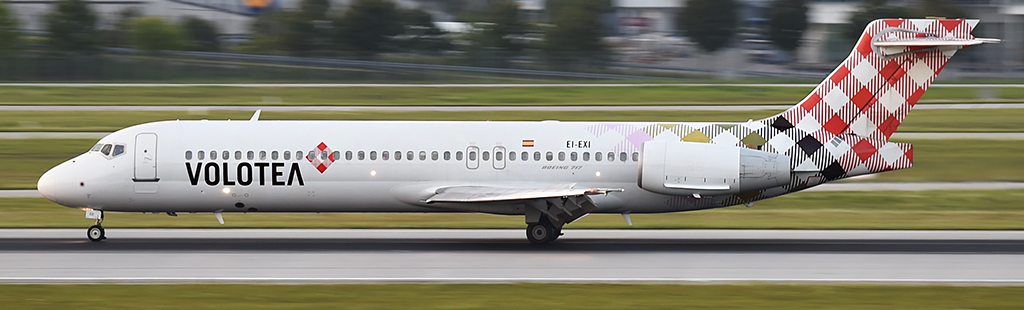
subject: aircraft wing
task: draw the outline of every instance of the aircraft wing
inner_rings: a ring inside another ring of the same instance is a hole
[[[485,186],[453,186],[449,187],[442,187],[435,190],[435,194],[424,200],[425,203],[445,202],[452,203],[472,203],[506,201],[569,197],[574,197],[590,195],[606,194],[610,192],[621,192],[625,189],[617,188],[520,188],[512,187],[508,188]]]

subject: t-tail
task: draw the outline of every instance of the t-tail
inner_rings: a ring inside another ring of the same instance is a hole
[[[787,110],[762,122],[793,142],[785,152],[791,158],[795,173],[814,173],[823,182],[859,175],[909,168],[913,161],[913,150],[910,144],[888,141],[930,85],[955,53],[966,46],[998,42],[998,39],[977,39],[970,34],[979,20],[957,19],[881,19],[869,23],[849,56],[801,102]]]

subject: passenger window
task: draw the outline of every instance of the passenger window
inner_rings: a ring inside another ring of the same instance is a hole
[[[515,151],[510,151],[508,155],[508,159],[511,161],[515,161],[517,155]]]
[[[242,152],[240,151],[235,151],[234,156],[235,154],[235,159],[237,160],[241,160]]]
[[[257,157],[261,160],[266,160],[266,155],[267,155],[265,150],[261,150],[260,152],[259,150],[259,157]]]
[[[449,161],[451,158],[451,152],[449,151],[445,151],[443,154],[443,158],[445,161]]]
[[[112,149],[112,145],[110,144],[105,144],[101,149],[101,153],[105,155],[109,155]]]
[[[595,152],[594,155],[595,162],[596,161],[602,161],[603,153],[599,152]]]
[[[566,156],[565,152],[559,152],[558,155],[558,160],[561,161],[565,161],[566,157]]]
[[[329,152],[325,151],[321,151],[320,154],[320,159],[323,160],[327,160],[329,156]]]
[[[553,152],[549,151],[547,153],[546,151],[545,157],[547,161],[552,161],[553,159]]]
[[[377,151],[370,151],[369,154],[369,159],[372,160],[376,160],[377,158]],[[324,153],[326,153],[325,151]]]
[[[361,150],[357,152],[357,159],[361,161],[365,159],[365,155],[364,151]]]
[[[504,153],[502,152],[496,152],[494,153],[495,161],[503,161],[504,159],[503,160]]]
[[[389,159],[389,156],[390,152],[388,151],[382,151],[381,156],[382,160],[386,160],[385,161]]]
[[[570,160],[573,161],[577,161],[578,157],[578,156],[577,152],[571,152],[570,155]]]
[[[191,150],[187,150],[185,153],[185,159],[187,160],[191,160],[193,156],[193,155]]]
[[[425,161],[426,159],[427,154],[426,151],[420,151],[419,154],[419,158],[421,161]]]
[[[627,161],[627,153],[625,152],[620,152],[620,161],[625,162]]]
[[[345,155],[345,159],[348,160],[352,160],[352,156],[353,157],[352,151],[348,150],[350,151],[346,151]],[[287,155],[287,152],[286,153]]]
[[[253,160],[255,155],[254,151],[250,150],[248,150],[246,154],[247,161],[248,160]]]
[[[212,160],[216,160],[217,158],[217,151],[213,150],[212,149],[209,153],[211,161]]]
[[[474,161],[477,160],[477,152],[475,151],[469,151],[468,154],[468,158],[470,161]]]
[[[277,160],[279,157],[279,152],[275,150],[271,152],[271,159],[273,160]]]
[[[608,152],[606,158],[607,156],[607,160],[610,161],[610,162],[615,160],[615,156],[614,152]]]
[[[411,160],[415,159],[414,158],[414,152],[412,151],[407,151],[406,154],[406,159]]]
[[[222,154],[221,158],[225,160],[231,159],[230,158],[230,152],[226,150],[225,150],[221,152],[223,153]]]
[[[396,161],[401,160],[402,160],[402,152],[400,151],[395,151],[394,153],[394,157]]]
[[[482,160],[486,161],[490,159],[490,155],[489,151],[483,151],[482,154]]]
[[[528,152],[524,151],[521,154],[521,160],[523,161],[527,161],[528,159]]]
[[[461,151],[457,151],[456,154],[456,159],[457,161],[461,161],[463,158],[463,152]]]
[[[289,151],[284,151],[283,155],[283,159],[286,160],[290,160],[291,158],[291,152]]]
[[[536,161],[540,161],[541,159],[541,153],[539,151],[535,151],[533,154],[533,160]]]
[[[439,159],[439,152],[437,151],[432,151],[431,154],[431,160],[436,161]]]
[[[296,151],[295,154],[295,160],[299,160],[303,159],[303,152],[301,151]]]
[[[332,160],[340,160],[340,151],[334,151],[332,154]],[[276,152],[275,152],[271,154],[276,160]]]
[[[637,152],[633,152],[631,157],[633,162],[637,162],[639,158],[639,153]]]
[[[203,155],[205,154],[204,151],[198,151],[197,154],[197,159],[199,160],[203,160],[205,156]]]
[[[590,153],[588,152],[584,152],[582,155],[582,160],[585,161],[589,161],[590,157]]]

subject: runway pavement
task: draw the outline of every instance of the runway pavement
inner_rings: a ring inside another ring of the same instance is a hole
[[[932,283],[955,284],[1024,284],[1024,231],[798,231],[756,230],[574,230],[568,227],[560,240],[545,246],[530,246],[521,230],[223,230],[183,229],[107,229],[109,239],[97,244],[87,241],[83,229],[0,230],[0,283],[169,283],[192,282],[288,283],[433,282],[682,282],[687,283],[764,281],[775,282]]]

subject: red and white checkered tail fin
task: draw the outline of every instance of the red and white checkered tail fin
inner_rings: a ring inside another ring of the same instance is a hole
[[[850,55],[800,103],[779,115],[770,119],[777,128],[794,127],[813,136],[819,141],[825,142],[840,134],[850,134],[882,142],[887,141],[956,51],[967,46],[999,41],[992,39],[976,39],[970,33],[979,20],[951,19],[883,19],[869,23]]]

